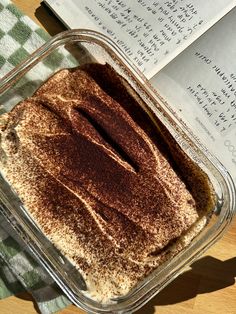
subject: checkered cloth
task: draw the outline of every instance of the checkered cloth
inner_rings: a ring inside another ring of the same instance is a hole
[[[13,229],[1,213],[1,204],[0,207],[0,298],[4,298],[13,294],[16,294],[25,290],[29,291],[35,299],[41,312],[49,314],[57,311],[65,307],[70,303],[53,281],[46,271],[39,266],[25,245],[18,237]],[[11,3],[7,0],[0,0],[0,78],[2,77],[47,40],[49,36],[46,32],[41,29],[28,17],[24,15]],[[18,94],[13,96],[15,103],[22,99],[24,95],[29,93],[28,88],[35,87],[42,82],[43,75],[51,72],[60,65],[64,66],[68,65],[68,59],[63,50],[62,52],[57,52],[50,58],[40,65],[36,72],[31,73],[31,77],[26,77],[26,81],[29,80],[30,84],[25,83]],[[0,102],[5,111],[11,110],[11,101],[0,98]]]
[[[29,17],[24,15],[12,4],[7,0],[0,0],[0,76],[2,77],[12,69],[19,63],[23,60],[37,48],[42,45],[45,41],[49,39],[49,35],[35,24]]]

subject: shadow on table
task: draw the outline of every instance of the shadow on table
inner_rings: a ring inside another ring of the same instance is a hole
[[[62,293],[60,289],[57,284],[54,282],[49,285],[42,288],[41,289],[36,286],[38,286],[37,282],[35,286],[31,287],[31,292],[25,292],[17,294],[16,297],[24,300],[33,302],[34,308],[37,313],[41,313],[40,309],[39,311],[38,303],[45,303],[54,299],[55,300]]]
[[[36,312],[40,314],[41,313],[38,307],[37,302],[36,302],[31,294],[27,292],[23,292],[18,294],[17,293],[16,297],[26,301],[29,301],[33,303],[34,308]],[[17,309],[15,313],[17,314]]]
[[[174,304],[191,299],[195,297],[200,294],[208,293],[219,290],[232,285],[235,283],[236,271],[236,257],[230,259],[225,261],[221,261],[217,259],[210,256],[206,256],[197,261],[191,265],[191,269],[182,274],[164,289],[145,306],[145,314],[155,314],[155,306],[162,305],[169,305]],[[143,309],[140,310],[135,313],[139,314],[144,314]]]
[[[52,12],[44,3],[41,3],[39,7],[36,9],[35,14],[36,17],[44,27],[48,33],[52,36],[58,33],[66,30],[66,28],[63,24]]]

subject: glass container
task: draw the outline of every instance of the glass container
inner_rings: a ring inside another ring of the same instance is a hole
[[[143,280],[127,295],[117,299],[113,304],[101,304],[89,298],[84,292],[85,284],[81,275],[78,271],[55,247],[46,237],[32,218],[15,192],[1,174],[0,179],[0,193],[1,211],[30,249],[36,258],[54,279],[71,301],[79,307],[90,313],[132,313],[136,311],[180,274],[222,236],[235,214],[235,187],[228,171],[199,141],[189,128],[188,130],[183,122],[179,120],[170,104],[166,103],[152,87],[144,76],[132,63],[129,59],[110,39],[99,33],[86,30],[73,30],[61,33],[52,38],[0,81],[0,113],[2,114],[10,110],[21,100],[32,95],[36,89],[54,73],[63,68],[71,68],[91,62],[102,64],[109,63],[117,73],[124,77],[144,101],[147,106],[162,123],[189,157],[207,174],[214,188],[217,203],[210,220],[206,227],[193,240],[189,245],[169,261],[164,263]]]

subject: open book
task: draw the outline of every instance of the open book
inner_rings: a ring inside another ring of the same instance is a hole
[[[236,182],[236,31],[236,1],[228,0],[167,0],[152,1],[146,0],[79,0],[44,0],[47,4],[69,28],[83,28],[97,30],[109,36],[129,57],[133,62],[146,76],[157,91],[170,105],[176,113],[201,141],[226,167]]]

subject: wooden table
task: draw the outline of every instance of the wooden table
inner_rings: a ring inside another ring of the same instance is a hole
[[[207,252],[199,261],[194,264],[192,269],[179,277],[159,294],[155,297],[136,314],[181,314],[185,313],[190,314],[236,314],[236,286],[235,282],[236,272],[236,219],[222,239]],[[24,12],[28,15],[42,27],[46,29],[51,35],[55,34],[65,29],[64,27],[52,14],[44,5],[40,4],[40,0],[14,0],[13,2]],[[29,294],[25,293],[0,301],[0,314],[33,314],[38,313],[37,308]],[[83,311],[71,305],[58,313],[62,314],[84,314]]]

